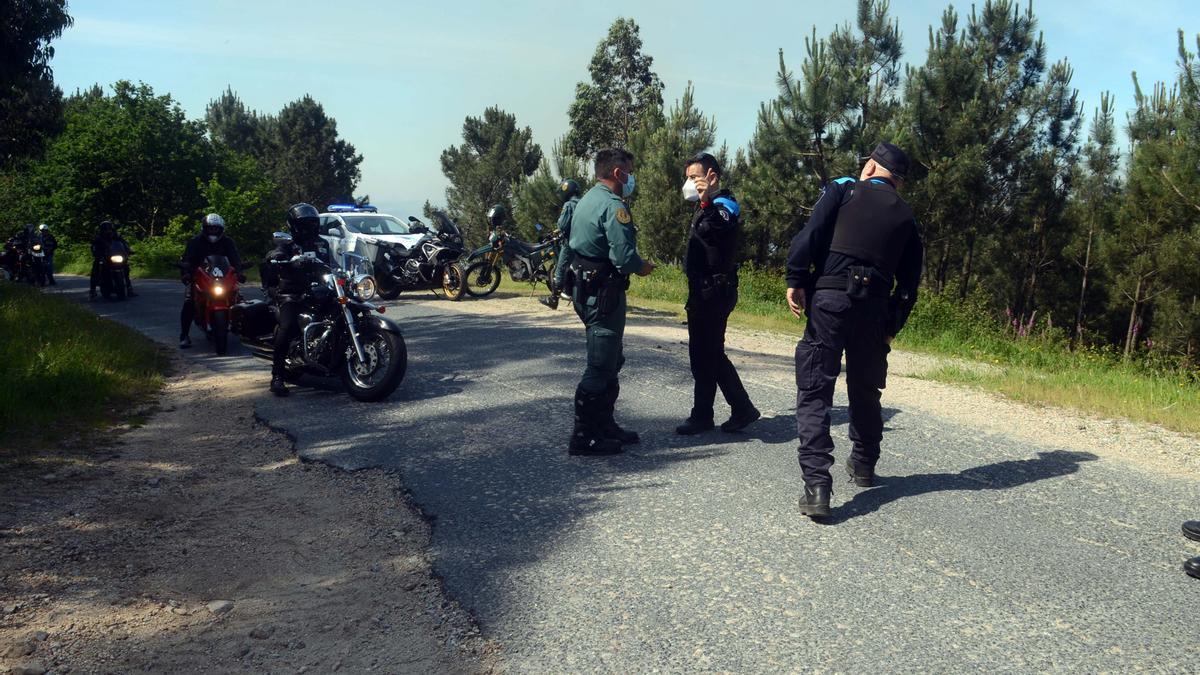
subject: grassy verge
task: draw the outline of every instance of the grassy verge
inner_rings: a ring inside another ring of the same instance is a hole
[[[158,390],[167,361],[150,340],[130,328],[101,318],[72,301],[18,284],[2,283],[0,287],[0,380],[0,448],[48,444],[69,434],[112,419],[130,404]]]
[[[981,388],[1027,402],[1065,407],[1109,417],[1119,417],[1158,424],[1176,431],[1200,435],[1200,378],[1194,373],[1154,369],[1122,360],[1114,354],[1092,350],[1071,351],[1051,331],[1029,338],[1015,338],[978,302],[961,303],[924,292],[907,325],[896,341],[897,348],[962,359],[968,363],[944,365],[925,375],[932,379]],[[739,305],[729,319],[733,326],[797,336],[803,333],[804,321],[793,318],[783,301],[787,286],[780,273],[745,267],[739,275]],[[678,267],[662,266],[647,278],[633,277],[628,297],[632,306],[682,315],[687,283]],[[528,285],[504,280],[507,291],[528,291]],[[970,362],[989,364],[988,368],[973,367]]]

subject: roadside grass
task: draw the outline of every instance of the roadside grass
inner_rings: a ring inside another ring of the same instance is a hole
[[[11,450],[48,445],[67,436],[128,415],[123,414],[132,404],[145,399],[160,388],[168,360],[149,339],[132,329],[100,317],[72,301],[22,285],[3,283],[0,289],[0,380],[6,385],[0,389],[0,449]]]
[[[1092,349],[1068,350],[1062,335],[1050,329],[1035,330],[1031,337],[1017,337],[987,311],[981,298],[971,298],[965,303],[923,291],[909,321],[894,344],[900,349],[962,359],[964,363],[943,365],[925,373],[922,377],[996,392],[1023,402],[1071,408],[1087,413],[1153,423],[1180,432],[1200,435],[1200,373],[1154,368],[1123,360],[1115,353]],[[802,335],[806,323],[793,317],[785,304],[786,282],[780,272],[745,266],[739,273],[739,304],[729,320],[732,326],[796,336]],[[630,306],[683,316],[687,282],[678,266],[662,265],[649,278],[633,277],[629,291]],[[528,293],[529,285],[510,281],[506,276],[502,289]]]

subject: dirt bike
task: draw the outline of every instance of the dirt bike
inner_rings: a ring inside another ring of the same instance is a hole
[[[345,260],[340,267],[329,266],[309,252],[286,261],[270,263],[310,268],[313,278],[320,279],[300,298],[305,307],[300,316],[300,334],[290,342],[285,362],[285,379],[293,383],[306,373],[324,377],[340,377],[349,395],[360,401],[379,401],[391,394],[400,384],[407,369],[407,348],[398,325],[382,316],[385,310],[356,296],[354,279],[348,271],[356,268],[356,262]],[[233,330],[255,356],[270,360],[274,353],[274,334],[278,324],[276,303],[257,300],[235,304],[231,310]],[[290,241],[290,234],[276,233],[276,239]],[[351,252],[341,255],[359,257]]]
[[[189,278],[192,301],[195,306],[195,324],[204,331],[209,340],[213,342],[216,354],[223,355],[227,354],[230,325],[230,309],[242,300],[239,285],[239,276],[252,267],[254,263],[244,263],[241,269],[236,269],[227,257],[220,255],[209,255],[202,264],[194,269],[186,262],[180,262],[180,268]]]
[[[552,280],[559,247],[562,238],[561,232],[557,231],[545,236],[536,245],[515,238],[501,228],[495,228],[489,238],[489,243],[472,252],[467,258],[464,284],[466,293],[474,297],[486,297],[497,289],[501,280],[502,269],[506,267],[513,281],[526,281],[533,284],[540,282],[550,285]],[[543,229],[541,224],[535,225],[539,232]]]

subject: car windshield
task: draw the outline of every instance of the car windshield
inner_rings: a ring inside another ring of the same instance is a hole
[[[341,215],[342,219],[351,232],[368,235],[404,235],[410,233],[408,225],[391,216],[381,215],[353,214],[355,215]]]

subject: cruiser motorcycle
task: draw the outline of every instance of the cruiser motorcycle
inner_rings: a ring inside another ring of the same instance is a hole
[[[346,252],[340,267],[330,267],[310,253],[295,256],[289,261],[269,263],[308,266],[319,280],[301,297],[306,309],[300,314],[300,335],[289,344],[285,364],[285,380],[296,382],[305,374],[327,377],[340,377],[349,395],[359,401],[379,401],[391,394],[401,383],[407,369],[407,349],[398,324],[382,316],[386,309],[372,304],[357,296],[355,279],[348,270],[356,269],[358,255]],[[278,326],[276,305],[262,300],[252,300],[234,305],[231,311],[233,330],[254,355],[269,360],[273,358],[274,333]],[[276,240],[289,240],[287,233],[275,233]]]
[[[562,239],[561,231],[557,231],[545,236],[535,245],[515,238],[502,229],[498,228],[493,230],[487,244],[472,252],[467,258],[464,284],[466,293],[474,297],[486,297],[497,289],[501,280],[502,269],[507,268],[512,281],[526,281],[532,284],[540,282],[549,285],[552,280],[559,247]],[[536,223],[535,228],[540,232],[544,227]]]
[[[357,243],[358,253],[371,263],[375,292],[384,300],[396,299],[402,291],[427,290],[439,291],[450,300],[459,300],[464,295],[463,268],[458,261],[465,250],[461,230],[444,212],[434,211],[435,229],[431,229],[415,218],[409,217],[410,233],[423,235],[411,248],[401,244],[362,238]]]

